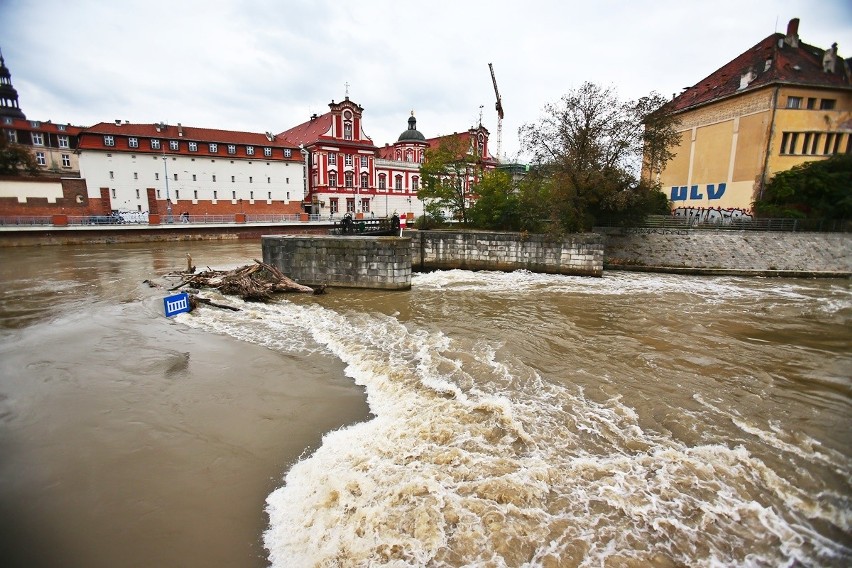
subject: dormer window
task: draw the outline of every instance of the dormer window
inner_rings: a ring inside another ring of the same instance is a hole
[[[264,147],[264,156],[267,157],[271,157],[272,155],[272,148],[270,147]]]
[[[35,128],[39,128],[41,124],[39,121],[31,121],[30,123],[31,127]]]
[[[195,142],[190,142],[188,143],[189,151],[194,152],[198,151],[197,150],[197,143]]]
[[[128,146],[131,148],[138,148],[138,138],[134,137],[130,137],[128,140]]]
[[[229,145],[228,144],[227,149],[228,154],[232,154],[232,155],[236,153],[236,146],[234,145]]]
[[[104,135],[103,140],[104,138],[104,145],[107,146],[114,146],[114,137],[110,135]]]
[[[210,143],[209,146],[209,152],[212,153],[216,153],[218,150],[218,145],[214,143]]]
[[[174,140],[170,140],[172,141],[169,141],[170,150],[173,151],[178,151],[179,149],[179,142]]]
[[[284,149],[284,157],[286,158],[290,158],[292,155],[292,150],[290,149]]]
[[[252,156],[254,155],[254,147],[252,146],[246,146],[246,154]]]
[[[160,141],[159,139],[151,139],[150,141],[150,145],[151,149],[158,150],[161,148]]]

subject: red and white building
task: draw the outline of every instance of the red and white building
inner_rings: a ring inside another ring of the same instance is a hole
[[[341,215],[347,212],[369,216],[385,217],[393,212],[423,214],[423,203],[418,201],[417,194],[420,184],[420,165],[424,160],[427,149],[438,145],[443,137],[427,139],[417,130],[413,114],[408,120],[408,126],[395,143],[379,148],[365,132],[363,126],[363,108],[346,97],[342,102],[329,104],[330,111],[322,115],[314,115],[307,121],[279,134],[280,137],[299,147],[305,157],[309,174],[307,180],[306,211],[322,217]],[[488,153],[488,131],[481,126],[464,133],[450,135],[465,137],[471,153],[488,157],[482,165],[489,170],[498,164]],[[473,176],[466,183],[475,183]]]

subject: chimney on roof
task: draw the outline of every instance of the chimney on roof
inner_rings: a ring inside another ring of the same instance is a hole
[[[117,119],[114,121],[116,126],[120,126],[121,124],[121,120],[119,119]]]
[[[799,41],[798,30],[799,22],[799,18],[794,18],[789,21],[786,35],[784,39],[784,42],[792,47],[798,47]]]
[[[181,137],[184,135],[183,130],[181,123],[177,123],[178,131],[178,136]]]
[[[315,113],[311,115],[310,120],[312,121],[316,119],[319,116]]]
[[[129,121],[130,120],[125,120],[124,123],[126,124],[130,124]]]
[[[837,59],[837,44],[836,42],[832,44],[830,49],[826,51],[823,57],[823,68],[824,72],[830,73],[834,73],[836,63]]]

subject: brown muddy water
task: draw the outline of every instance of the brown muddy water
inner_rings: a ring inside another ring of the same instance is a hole
[[[449,271],[415,275],[411,292],[333,290],[323,297],[292,295],[268,305],[231,301],[241,312],[206,309],[168,319],[162,316],[162,293],[141,281],[184,267],[187,252],[199,267],[231,268],[260,257],[260,243],[255,241],[0,249],[0,534],[5,566],[544,566],[846,566],[852,563],[852,287],[848,281],[691,277],[613,272],[598,279],[533,274]]]

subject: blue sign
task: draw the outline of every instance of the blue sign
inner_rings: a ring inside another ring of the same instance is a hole
[[[190,310],[189,297],[188,293],[182,293],[164,298],[165,317],[171,317],[180,313],[189,312]]]

